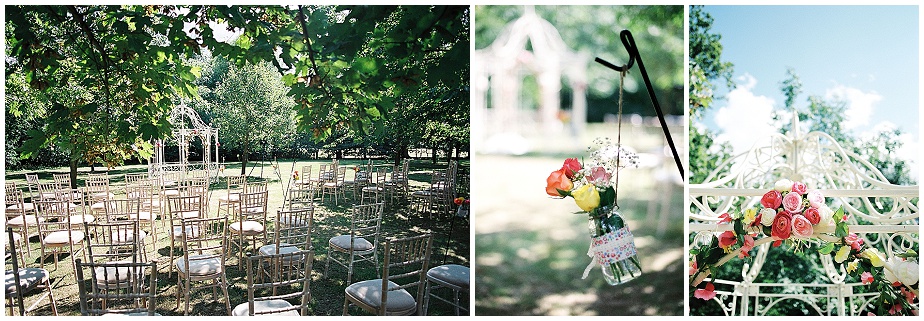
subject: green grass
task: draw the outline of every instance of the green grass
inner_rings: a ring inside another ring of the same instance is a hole
[[[331,199],[318,204],[315,214],[315,228],[312,233],[312,243],[316,251],[310,288],[312,293],[311,315],[341,315],[346,284],[346,270],[332,263],[327,279],[322,277],[328,247],[327,240],[331,237],[347,232],[349,228],[348,210],[353,197],[347,192],[347,203],[342,198],[337,206]],[[399,237],[423,233],[432,233],[434,238],[430,266],[452,263],[470,266],[470,237],[468,221],[447,216],[430,218],[426,215],[412,212],[407,201],[399,201],[385,209],[381,232],[384,237]],[[53,265],[51,256],[47,258],[45,267],[50,273],[59,315],[80,315],[78,290],[68,254],[60,254],[57,270]],[[251,162],[248,167],[249,175],[260,177],[262,164],[262,178],[268,180],[270,216],[283,204],[283,185],[289,184],[289,174],[293,164],[291,160],[279,160],[279,176],[270,163]],[[176,309],[177,277],[175,272],[168,278],[168,262],[159,264],[156,309],[161,315],[183,315],[183,303]],[[231,308],[247,301],[246,273],[237,267],[237,256],[232,256],[227,263],[228,290]],[[224,301],[214,301],[210,289],[191,294],[190,315],[226,315]],[[428,169],[445,167],[447,163],[432,164],[428,161],[411,161],[409,177],[412,190],[429,185]],[[124,173],[145,172],[147,166],[125,166],[110,171],[111,185],[117,197],[123,197]],[[169,253],[170,241],[166,230],[159,225],[155,253],[149,252],[149,257],[159,258]],[[377,270],[370,263],[360,262],[354,269],[354,281],[377,278]],[[455,315],[452,306],[431,299],[429,315]],[[37,236],[33,235],[29,244],[32,249],[32,258],[26,257],[28,267],[39,267],[39,244]],[[212,184],[210,212],[217,212],[217,196],[225,192],[222,184]],[[14,182],[25,188],[25,171],[5,172],[7,182]],[[68,168],[53,168],[28,173],[38,173],[41,180],[50,180],[53,173],[66,173]],[[313,164],[314,175],[317,175],[318,165],[330,161],[299,161],[295,166],[300,172],[303,165]],[[240,164],[230,164],[221,175],[239,175]],[[52,315],[50,306],[44,303],[31,315]],[[41,292],[32,292],[25,297],[27,304],[39,297]],[[90,168],[79,168],[78,186]],[[340,165],[349,166],[360,164],[359,160],[342,160]],[[460,163],[460,177],[468,171],[468,161]],[[468,186],[460,186],[460,196],[467,196]],[[347,180],[351,179],[352,171],[347,169]],[[355,308],[350,314],[364,314]],[[380,265],[383,254],[379,251]],[[443,297],[450,296],[444,292]]]

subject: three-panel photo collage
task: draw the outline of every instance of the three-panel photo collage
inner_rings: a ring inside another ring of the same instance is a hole
[[[654,5],[246,6],[6,6],[5,81],[6,315],[223,315],[652,316],[919,316],[920,179],[922,6],[909,2],[883,5]]]

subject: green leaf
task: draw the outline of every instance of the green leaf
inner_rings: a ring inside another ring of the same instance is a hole
[[[828,255],[834,250],[835,246],[835,244],[833,243],[828,243],[817,251],[822,254],[827,255]]]
[[[846,222],[840,222],[836,224],[835,235],[836,237],[841,238],[848,236],[849,232],[848,231],[848,227]]]

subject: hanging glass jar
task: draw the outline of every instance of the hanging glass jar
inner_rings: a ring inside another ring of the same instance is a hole
[[[640,276],[642,272],[637,252],[632,235],[627,226],[616,205],[600,206],[589,213],[589,226],[592,243],[588,254],[594,260],[585,272],[585,277],[594,263],[601,266],[602,272],[607,283],[611,285],[616,285],[628,282]]]

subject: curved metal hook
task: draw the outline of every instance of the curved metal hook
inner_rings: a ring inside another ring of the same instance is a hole
[[[597,62],[611,69],[621,72],[631,69],[635,62],[635,60],[638,55],[638,49],[631,34],[628,30],[623,30],[620,34],[620,38],[625,47],[629,57],[628,63],[622,66],[617,66],[598,57],[595,58],[595,62]]]

